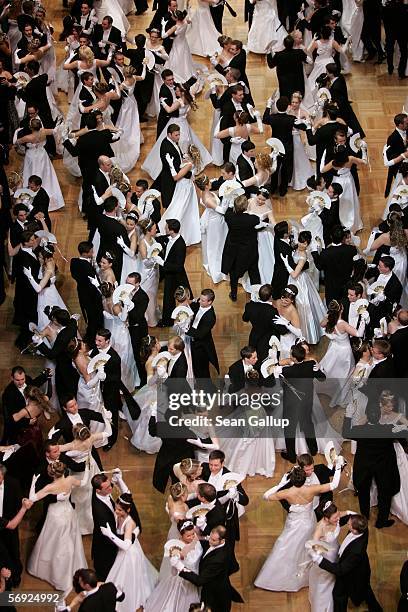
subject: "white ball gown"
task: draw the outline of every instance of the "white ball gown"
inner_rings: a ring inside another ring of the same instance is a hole
[[[206,208],[200,218],[202,258],[202,263],[205,270],[215,284],[227,279],[221,271],[221,264],[223,249],[228,231],[228,227],[225,221],[223,211],[209,208]],[[217,196],[216,197],[219,205],[219,200]]]
[[[341,168],[336,170],[336,174],[333,179],[333,182],[339,183],[343,188],[343,192],[340,197],[339,215],[342,225],[354,233],[362,229],[363,227],[363,223],[360,214],[360,204],[358,195],[356,189],[354,179],[349,168]]]
[[[272,591],[279,591],[296,592],[308,585],[309,579],[309,568],[300,565],[310,560],[305,548],[306,541],[312,538],[316,523],[316,519],[313,509],[313,502],[303,505],[291,505],[288,513],[283,531],[276,541],[271,552],[265,562],[254,583],[256,587]]]
[[[119,549],[114,563],[107,577],[106,582],[111,582],[120,586],[121,590],[125,593],[125,598],[123,602],[116,602],[116,608],[117,612],[133,612],[145,604],[153,590],[157,582],[158,572],[149,561],[144,554],[138,539],[136,536],[135,540],[127,550]],[[117,535],[123,535],[127,524],[132,519],[129,515],[117,530]]]
[[[91,480],[93,476],[100,473],[100,470],[90,451],[78,451],[72,450],[65,453],[77,463],[86,462],[89,467],[89,477],[87,483],[83,486],[74,488],[71,494],[71,500],[75,506],[75,510],[78,520],[81,535],[87,535],[92,533],[94,528],[92,513],[92,490]],[[84,477],[85,472],[72,472],[71,475],[80,480]],[[112,431],[104,433],[104,444],[107,440]]]
[[[400,301],[402,308],[407,308],[408,304],[408,294],[407,271],[407,253],[405,248],[403,249],[391,245],[389,255],[395,259],[395,265],[393,271],[401,283],[403,288],[403,292]]]
[[[277,50],[283,47],[283,40],[288,34],[278,17],[276,0],[257,0],[254,10],[252,24],[248,34],[247,50],[253,53],[260,54],[265,54],[273,50]]]
[[[334,608],[332,593],[335,581],[335,575],[327,571],[322,569],[314,562],[309,573],[309,600],[311,608],[311,612],[333,612]],[[339,548],[339,543],[337,539],[340,533],[340,527],[338,524],[334,531],[326,534],[321,540],[329,544],[330,548],[329,552],[323,554],[324,558],[332,562],[336,562]]]
[[[318,292],[308,271],[303,268],[296,279],[289,277],[290,283],[296,286],[298,290],[298,294],[296,297],[296,306],[299,316],[302,333],[307,342],[311,344],[317,344],[324,333],[319,323],[326,317],[326,310]],[[293,255],[293,259],[296,265],[301,256],[296,251]]]
[[[181,225],[180,232],[187,246],[200,243],[201,239],[200,218],[198,200],[195,186],[192,178],[184,177],[177,181],[175,190],[170,204],[163,214],[159,223],[159,230],[163,236],[166,232],[165,228],[167,219],[178,219]]]
[[[125,252],[123,252],[123,260],[121,276],[121,284],[126,283],[126,279],[129,274],[133,272],[137,272],[141,273],[141,269],[140,260],[137,253],[132,256]],[[136,231],[136,227],[130,231],[128,235],[130,242]]]
[[[126,86],[126,90],[122,91],[122,103],[116,123],[116,127],[124,131],[118,141],[112,143],[112,147],[116,161],[124,173],[133,169],[140,155],[141,135],[138,108],[134,94],[133,96],[135,84],[130,87]]]
[[[42,177],[42,186],[48,194],[50,199],[49,211],[55,211],[65,206],[64,200],[56,173],[45,149],[45,141],[36,143],[26,143],[26,152],[24,160],[23,173],[23,184],[27,185],[30,176],[35,175]]]
[[[105,325],[110,330],[112,335],[111,340],[112,347],[117,351],[121,358],[121,379],[127,389],[132,393],[139,384],[140,380],[133,353],[127,321],[123,321],[117,316],[109,314],[105,310],[104,315]]]
[[[149,298],[148,307],[146,311],[146,316],[149,327],[156,327],[159,319],[159,310],[157,297],[160,275],[159,267],[157,263],[154,262],[152,258],[146,258],[141,261],[140,271],[142,278],[141,283],[141,287],[147,294]],[[155,243],[159,247],[158,243],[155,240],[150,246],[144,238],[141,239],[145,242],[146,249],[152,248],[153,251]]]
[[[130,415],[127,406],[123,405],[123,411],[127,419],[130,428],[132,432],[131,444],[139,450],[143,451],[149,454],[156,454],[160,449],[162,442],[160,438],[150,436],[148,429],[149,421],[152,415],[152,411],[157,403],[157,389],[155,384],[155,380],[152,376],[148,376],[147,384],[137,391],[134,398],[140,408],[141,412],[139,417],[135,422]]]
[[[362,3],[357,4],[355,0],[343,0],[343,11],[340,24],[343,31],[347,33],[351,38],[351,48],[353,61],[362,62],[364,50],[364,45],[361,39],[361,35],[364,19],[364,15],[362,5]]]
[[[305,189],[307,185],[307,181],[314,173],[313,169],[301,138],[301,132],[295,128],[292,130],[294,151],[293,152],[293,171],[291,180],[288,185],[295,190],[301,190]]]
[[[216,52],[220,52],[220,47],[218,43],[218,38],[220,35],[215,26],[211,15],[208,3],[198,0],[196,9],[191,17],[191,23],[187,31],[187,41],[192,54],[204,57],[212,56]]]
[[[49,505],[45,522],[27,564],[28,573],[51,584],[56,590],[60,590],[66,595],[72,590],[72,577],[76,570],[87,567],[77,515],[70,502],[70,494],[65,495],[60,494],[57,502]]]
[[[333,44],[333,40],[331,39],[327,41],[321,40],[317,40],[317,47],[316,52],[317,54],[313,69],[308,78],[311,90],[313,90],[315,86],[315,82],[318,77],[322,74],[326,72],[326,68],[327,64],[332,63],[334,54]]]
[[[179,110],[179,116],[175,118],[171,118],[156,141],[154,145],[146,157],[142,165],[142,169],[146,172],[155,180],[159,175],[162,169],[162,162],[160,158],[160,147],[162,142],[167,136],[167,127],[171,124],[177,124],[180,128],[180,137],[179,144],[180,148],[184,153],[187,152],[188,147],[191,143],[196,146],[200,152],[201,164],[200,171],[213,161],[211,156],[189,124],[188,119],[188,115],[191,109],[190,105],[183,105]]]
[[[346,396],[345,383],[350,376],[354,368],[354,359],[350,343],[349,335],[345,332],[339,332],[336,326],[334,331],[330,333],[326,332],[325,334],[330,341],[329,348],[320,362],[320,369],[326,374],[326,380],[322,382],[317,383],[318,392],[328,395],[331,399],[330,406],[334,406],[343,403],[342,399]]]
[[[56,306],[62,309],[66,310],[66,306],[61,297],[58,291],[55,286],[55,276],[54,280],[50,280],[48,286],[44,287],[38,294],[37,310],[38,318],[38,323],[37,327],[41,330],[45,328],[50,322],[49,318],[47,316],[44,312],[45,306]]]
[[[165,67],[172,70],[177,77],[182,82],[186,82],[193,76],[194,70],[193,61],[190,48],[186,38],[186,36],[188,25],[187,23],[178,24],[175,31],[175,38]]]
[[[123,35],[129,30],[130,26],[129,22],[120,5],[118,0],[95,0],[93,4],[93,8],[95,9],[98,22],[101,23],[104,17],[108,15],[112,17],[113,21],[113,25],[120,30]]]
[[[171,575],[160,581],[146,603],[144,610],[146,612],[180,612],[188,610],[191,604],[200,601],[199,588],[179,576],[174,568]],[[198,574],[199,568],[199,563],[202,553],[201,543],[197,541],[192,549],[188,551],[183,560],[184,566],[193,572]]]
[[[98,413],[106,417],[106,412],[103,401],[99,378],[95,375],[87,384],[79,371],[77,372],[81,375],[79,377],[77,393],[77,401],[81,409],[88,409]],[[106,423],[93,420],[90,423],[89,427],[91,434],[100,433],[106,430]],[[95,440],[93,447],[100,448],[106,444],[106,440]]]

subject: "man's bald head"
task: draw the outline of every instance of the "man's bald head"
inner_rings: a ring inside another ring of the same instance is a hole
[[[100,169],[104,172],[108,172],[111,170],[112,166],[112,160],[107,156],[103,155],[98,158],[98,164]]]
[[[408,310],[401,309],[398,313],[398,320],[401,325],[406,326],[408,325]]]

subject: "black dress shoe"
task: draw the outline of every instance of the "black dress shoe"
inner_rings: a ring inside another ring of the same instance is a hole
[[[390,527],[395,523],[395,521],[391,519],[381,523],[377,521],[375,525],[376,528],[380,529]]]
[[[376,60],[375,64],[378,65],[382,64],[386,57],[385,54],[380,54],[378,57],[377,62]]]
[[[282,458],[283,459],[290,462],[294,464],[296,463],[296,457],[290,457],[288,453],[284,452],[281,452],[280,454]]]
[[[394,70],[394,66],[388,66],[388,74],[391,75],[393,74]]]
[[[230,292],[229,295],[229,299],[230,297],[231,301],[236,302],[237,300],[237,294]]]
[[[109,452],[112,449],[113,445],[114,444],[108,444],[103,447],[103,451],[105,452]]]

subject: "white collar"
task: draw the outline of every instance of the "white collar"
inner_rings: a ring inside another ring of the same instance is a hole
[[[37,257],[36,256],[34,253],[32,248],[30,247],[21,247],[21,250],[32,255],[33,257]]]
[[[405,141],[407,140],[407,136],[406,131],[402,130],[397,127],[396,126],[396,130],[400,135],[403,139]]]
[[[250,364],[246,364],[244,358],[242,361],[245,375],[248,371],[250,371],[254,369],[252,365]]]
[[[378,360],[374,358],[373,359],[373,366],[377,365],[381,363],[387,359],[387,357],[383,358]]]
[[[343,553],[346,547],[355,540],[362,536],[364,534],[355,534],[351,532],[345,537],[345,538],[342,543],[339,550],[338,555],[340,558]]]
[[[97,592],[99,590],[100,586],[98,585],[93,589],[89,591],[83,591],[85,595],[85,598],[90,596]]]
[[[168,244],[173,243],[180,237],[180,234],[178,234],[174,236],[170,236],[169,239]]]
[[[214,547],[210,546],[209,547],[205,553],[203,557],[207,556],[209,553],[222,547],[225,545],[225,542]]]
[[[91,260],[89,258],[83,257],[80,256],[79,259],[82,260],[86,261],[90,263],[91,263]]]
[[[181,351],[176,355],[172,355],[171,359],[169,360],[172,361],[174,363],[176,362],[182,353]]]
[[[110,342],[107,347],[102,349],[96,349],[98,350],[100,354],[107,354],[107,353],[111,347]]]

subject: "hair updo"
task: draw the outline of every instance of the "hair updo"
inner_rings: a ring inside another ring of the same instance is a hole
[[[50,477],[56,479],[60,478],[64,475],[66,467],[64,463],[61,461],[55,461],[51,463],[50,463],[47,468],[47,472]]]
[[[326,331],[330,333],[334,331],[336,325],[340,317],[341,311],[341,307],[340,303],[336,300],[331,300],[328,306],[327,317]]]
[[[296,466],[292,469],[290,476],[290,479],[289,479],[292,486],[299,488],[305,484],[306,478],[306,474],[303,468]]]
[[[174,502],[178,501],[179,500],[184,496],[188,495],[188,491],[187,487],[184,483],[178,482],[170,486],[170,494]]]
[[[82,441],[84,441],[90,438],[91,434],[89,428],[84,425],[80,423],[78,423],[73,426],[72,430],[74,439]]]
[[[178,286],[175,291],[174,296],[176,302],[181,303],[185,301],[186,300],[190,299],[190,293],[189,289],[184,287],[185,286]]]

